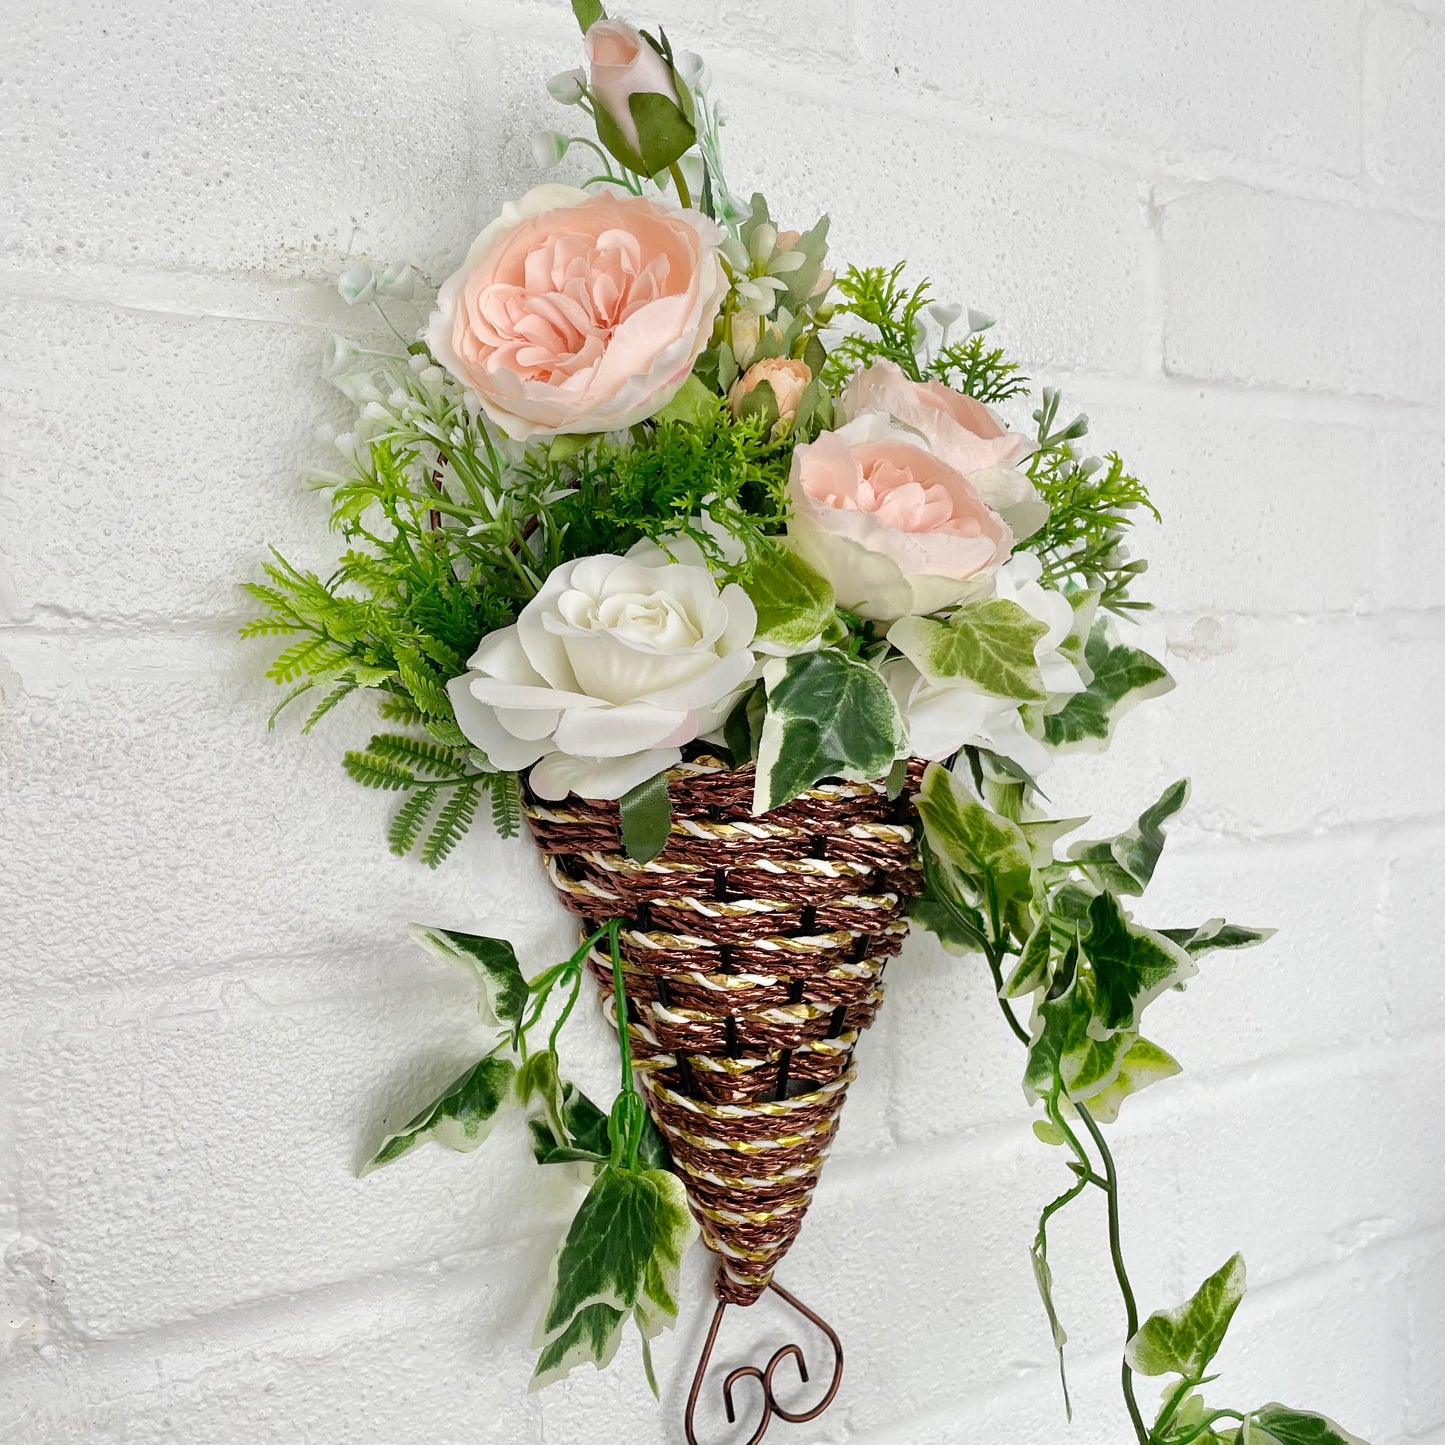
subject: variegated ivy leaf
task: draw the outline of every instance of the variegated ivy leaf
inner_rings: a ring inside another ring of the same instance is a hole
[[[1125,1344],[1125,1359],[1131,1368],[1143,1375],[1176,1374],[1193,1383],[1200,1382],[1221,1345],[1234,1314],[1245,1292],[1245,1265],[1241,1254],[1236,1254],[1204,1282],[1189,1301],[1175,1309],[1155,1312]]]
[[[1168,693],[1175,684],[1162,664],[1148,654],[1120,643],[1112,622],[1106,617],[1095,620],[1085,650],[1085,660],[1093,675],[1085,691],[1071,696],[1062,708],[1043,719],[1045,743],[1056,752],[1101,752],[1108,746],[1117,721],[1140,702]]]
[[[999,900],[1032,898],[1032,851],[1018,824],[985,808],[945,766],[935,763],[926,770],[916,803],[930,847],[937,858],[945,861],[981,896],[990,891]]]
[[[1078,994],[1079,974],[1079,952],[1077,942],[1072,940],[1048,980],[1047,987],[1036,997],[1031,1023],[1031,1034],[1026,1057],[1023,1084],[1026,1097],[1034,1101],[1052,1095],[1060,1075],[1063,1055],[1072,1038],[1087,1030],[1088,1004],[1081,1006]]]
[[[541,1348],[529,1389],[535,1392],[563,1378],[579,1364],[590,1363],[597,1369],[605,1369],[615,1356],[629,1312],[601,1303],[597,1303],[580,1310],[560,1333]]]
[[[763,672],[767,690],[767,709],[758,746],[753,812],[760,815],[794,798],[823,777],[835,776],[856,781],[869,781],[886,775],[907,747],[907,733],[891,693],[879,675],[866,664],[829,648],[768,662]]]
[[[1069,848],[1069,857],[1080,865],[1082,872],[1099,888],[1122,894],[1141,896],[1152,878],[1165,843],[1163,824],[1183,808],[1189,798],[1189,782],[1185,778],[1169,786],[1158,800],[1141,814],[1132,827],[1107,840],[1079,841]]]
[[[1067,819],[1023,821],[1018,824],[1028,843],[1035,869],[1046,869],[1055,862],[1054,849],[1058,840],[1081,827],[1088,821],[1087,816]]]
[[[986,945],[982,919],[967,905],[958,905],[926,896],[913,899],[908,909],[908,916],[912,922],[934,934],[946,951],[958,955],[972,954],[983,951]]]
[[[1236,950],[1255,946],[1273,937],[1277,929],[1255,929],[1226,923],[1222,918],[1214,918],[1193,929],[1160,929],[1161,933],[1182,948],[1192,957],[1198,957],[1216,950]]]
[[[1050,918],[1046,915],[1036,926],[1024,945],[1014,971],[1006,981],[1001,992],[1002,998],[1016,998],[1035,992],[1049,981],[1049,966],[1052,955],[1052,931]]]
[[[361,1171],[363,1175],[398,1158],[430,1138],[462,1153],[474,1150],[486,1139],[501,1108],[510,1099],[516,1069],[510,1060],[491,1053],[450,1084],[440,1097],[385,1141]]]
[[[1065,594],[1073,610],[1073,621],[1068,635],[1058,646],[1058,651],[1075,666],[1086,686],[1091,682],[1093,674],[1087,659],[1087,644],[1093,628],[1099,603],[1102,593],[1098,590],[1082,590]]]
[[[634,1316],[645,1341],[675,1322],[680,1257],[697,1232],[678,1176],[662,1170],[635,1171],[609,1164],[598,1173],[553,1263],[553,1293],[537,1329],[540,1356],[533,1388],[554,1380],[585,1359],[603,1367],[616,1349],[615,1327]]]
[[[1196,974],[1197,966],[1184,950],[1161,934],[1131,922],[1117,898],[1105,892],[1094,898],[1089,905],[1087,932],[1081,947],[1094,975],[1096,998],[1088,1031],[1093,1038],[1104,1038],[1114,1032],[1135,1030],[1145,1007],[1168,988],[1177,986]]]
[[[988,696],[1022,702],[1042,702],[1048,697],[1034,654],[1035,646],[1049,630],[1015,602],[1000,597],[965,603],[947,623],[912,616],[899,619],[889,631],[889,641],[931,682],[965,682]]]
[[[1097,1123],[1113,1123],[1117,1118],[1123,1101],[1153,1084],[1182,1073],[1181,1066],[1168,1052],[1158,1045],[1137,1035],[1113,1035],[1111,1041],[1089,1041],[1095,1049],[1104,1049],[1114,1040],[1120,1040],[1125,1046],[1112,1056],[1110,1074],[1094,1093],[1084,1094],[1082,1080],[1069,1087],[1069,1100],[1086,1108]]]
[[[582,1162],[594,1164],[607,1164],[611,1151],[609,1117],[572,1082],[562,1082],[560,1114],[566,1133],[560,1136],[554,1130],[544,1109],[528,1121],[534,1156],[539,1164]],[[671,1167],[670,1155],[664,1140],[649,1115],[643,1128],[639,1159],[645,1168],[665,1170]]]
[[[1245,1445],[1368,1445],[1363,1439],[1352,1434],[1325,1416],[1312,1412],[1300,1411],[1272,1402],[1253,1412],[1241,1430],[1238,1439]]]
[[[753,647],[767,654],[786,655],[801,650],[816,640],[834,617],[834,592],[831,583],[793,553],[780,552],[756,563],[744,586],[758,614]]]
[[[514,1025],[521,1019],[527,1003],[528,990],[511,943],[504,940],[413,924],[410,931],[414,939],[437,956],[468,969],[475,977],[479,986],[478,1010],[485,1021],[495,1025]]]
[[[1072,1421],[1072,1408],[1068,1388],[1065,1361],[1065,1348],[1067,1344],[1067,1335],[1059,1317],[1053,1296],[1053,1277],[1039,1238],[1035,1238],[1030,1250],[1030,1257],[1037,1289],[1044,1307],[1058,1359],[1061,1385],[1065,1401],[1066,1419]]]

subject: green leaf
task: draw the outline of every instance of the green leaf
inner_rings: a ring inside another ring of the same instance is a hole
[[[807,259],[801,267],[781,278],[788,282],[787,289],[780,298],[780,303],[796,314],[810,298],[817,285],[826,255],[829,217],[825,215],[811,228],[803,233],[792,247],[794,253],[802,253]],[[815,376],[820,373],[823,359],[812,360],[804,356]]]
[[[855,781],[871,781],[888,773],[895,759],[906,751],[906,733],[893,698],[882,678],[866,664],[829,648],[769,662],[763,671],[767,689],[767,709],[759,742],[753,812],[762,814],[787,802],[824,777],[836,776]]]
[[[1137,1035],[1119,1033],[1106,1042],[1120,1041],[1127,1046],[1113,1056],[1111,1073],[1106,1081],[1095,1085],[1095,1092],[1084,1094],[1082,1083],[1070,1086],[1070,1101],[1085,1106],[1097,1123],[1111,1123],[1116,1120],[1124,1099],[1140,1092],[1152,1084],[1183,1072],[1177,1061],[1160,1046]],[[1092,1047],[1103,1048],[1104,1044],[1090,1040]],[[1067,1072],[1072,1061],[1066,1058],[1064,1065]]]
[[[1226,923],[1222,918],[1214,918],[1193,929],[1162,929],[1158,931],[1181,948],[1192,957],[1198,957],[1216,950],[1236,950],[1255,946],[1273,937],[1277,930],[1272,928],[1256,929]]]
[[[559,1334],[542,1347],[529,1387],[533,1393],[563,1378],[579,1365],[589,1363],[599,1370],[607,1367],[615,1356],[629,1312],[603,1303],[596,1303],[579,1311]]]
[[[427,1139],[433,1139],[455,1150],[466,1152],[477,1148],[487,1137],[497,1114],[511,1095],[515,1066],[507,1059],[490,1053],[453,1082],[438,1099],[414,1117],[402,1130],[388,1137],[360,1172],[365,1174],[405,1154]]]
[[[659,423],[673,421],[690,425],[699,424],[708,418],[717,406],[719,396],[695,375],[689,375],[682,386],[665,406],[654,415],[653,420]]]
[[[1140,815],[1133,827],[1108,840],[1076,842],[1069,850],[1069,857],[1081,865],[1081,870],[1098,888],[1141,897],[1152,878],[1165,842],[1163,823],[1182,809],[1189,797],[1189,782],[1184,778],[1168,787],[1158,801]]]
[[[1014,971],[1006,981],[1000,995],[1004,998],[1014,998],[1033,993],[1048,982],[1049,966],[1052,955],[1052,933],[1050,920],[1047,913],[1039,922],[1025,944]]]
[[[671,807],[666,772],[660,772],[623,795],[619,801],[621,838],[627,856],[637,862],[650,862],[662,852],[667,843],[671,827]]]
[[[1173,1373],[1198,1384],[1221,1345],[1234,1314],[1245,1292],[1245,1267],[1243,1257],[1237,1253],[1204,1282],[1189,1301],[1173,1310],[1155,1312],[1125,1345],[1125,1360],[1136,1372],[1152,1376]]]
[[[1352,1434],[1325,1416],[1312,1412],[1298,1411],[1277,1403],[1270,1403],[1253,1412],[1251,1417],[1252,1427],[1247,1434],[1251,1445],[1368,1445],[1363,1439]]]
[[[1185,951],[1164,936],[1130,921],[1116,896],[1106,893],[1094,897],[1089,907],[1087,936],[1081,945],[1094,974],[1097,998],[1089,1029],[1090,1036],[1101,1039],[1116,1031],[1135,1030],[1145,1007],[1166,990],[1197,974],[1197,966]]]
[[[926,770],[916,803],[931,848],[984,894],[990,889],[1000,901],[1032,897],[1032,857],[1027,840],[1017,824],[987,809],[968,792],[964,784],[940,763],[932,763]]]
[[[835,599],[831,583],[795,554],[780,551],[757,562],[743,585],[757,612],[757,626],[754,643],[765,651],[788,651],[802,648],[819,637],[834,615]]]
[[[555,1285],[539,1329],[547,1341],[565,1329],[578,1311],[600,1302],[628,1311],[638,1303],[654,1248],[660,1209],[678,1183],[676,1176],[609,1165],[600,1170],[570,1228],[555,1261]]]
[[[992,598],[964,604],[947,623],[911,616],[898,620],[889,631],[889,640],[931,682],[966,682],[988,696],[1023,702],[1042,702],[1048,697],[1034,654],[1035,646],[1049,630],[1016,603],[1008,599]]]
[[[629,108],[637,129],[643,163],[641,174],[656,176],[684,155],[696,143],[696,131],[684,112],[672,98],[656,92],[638,92],[629,96]]]
[[[1118,720],[1140,702],[1171,692],[1175,684],[1162,664],[1144,652],[1121,644],[1111,621],[1105,616],[1094,622],[1084,656],[1093,676],[1085,692],[1073,695],[1059,711],[1043,718],[1045,742],[1057,752],[1101,752],[1108,746]]]
[[[413,939],[430,952],[471,972],[479,985],[478,1010],[484,1021],[497,1025],[515,1025],[522,1018],[528,999],[528,989],[512,946],[507,940],[412,924],[409,930]]]
[[[572,0],[572,9],[581,30],[585,34],[588,29],[599,20],[606,18],[606,12],[599,0]]]

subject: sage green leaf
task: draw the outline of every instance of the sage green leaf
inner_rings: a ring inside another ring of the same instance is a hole
[[[1237,1253],[1203,1283],[1189,1301],[1175,1309],[1155,1312],[1125,1344],[1125,1360],[1134,1371],[1147,1375],[1176,1374],[1195,1383],[1200,1381],[1221,1345],[1234,1314],[1245,1293],[1245,1267],[1243,1257]]]
[[[780,551],[757,562],[743,585],[757,612],[757,626],[753,644],[763,650],[785,652],[801,649],[817,639],[834,616],[834,593],[831,583],[794,553]]]
[[[600,1302],[628,1312],[637,1304],[654,1247],[663,1178],[676,1182],[675,1176],[608,1165],[598,1173],[563,1242],[555,1261],[555,1286],[539,1327],[544,1343],[561,1333],[580,1310]]]
[[[579,1365],[589,1363],[599,1370],[606,1368],[615,1357],[628,1312],[603,1303],[597,1303],[581,1309],[557,1336],[542,1347],[529,1387],[533,1393],[563,1378]]]
[[[402,1156],[430,1138],[462,1153],[474,1150],[486,1139],[501,1108],[511,1097],[515,1068],[510,1060],[490,1053],[451,1083],[441,1096],[385,1141],[360,1172],[364,1175]]]
[[[712,390],[695,374],[691,374],[667,404],[653,416],[653,420],[660,423],[674,421],[690,425],[698,425],[707,420],[718,406],[718,394]]]
[[[1164,1079],[1178,1075],[1182,1070],[1178,1062],[1159,1045],[1135,1035],[1119,1034],[1104,1042],[1089,1040],[1094,1047],[1103,1048],[1116,1039],[1127,1046],[1114,1056],[1111,1076],[1092,1093],[1084,1094],[1082,1079],[1070,1087],[1070,1101],[1085,1106],[1097,1123],[1112,1123],[1117,1119],[1123,1100]]]
[[[931,682],[966,682],[985,695],[1022,702],[1042,702],[1048,697],[1034,654],[1035,646],[1049,630],[1015,602],[999,597],[964,604],[947,623],[910,615],[899,620],[889,629],[889,641]]]
[[[429,951],[472,972],[479,986],[478,1009],[485,1022],[497,1025],[514,1025],[521,1019],[528,999],[528,990],[512,945],[505,940],[413,924],[410,928],[411,936]]]
[[[596,105],[593,117],[598,139],[606,150],[626,168],[638,174],[646,174],[646,166],[641,156],[628,140],[607,109],[605,105]]]
[[[1027,841],[1018,824],[989,810],[943,764],[933,763],[927,769],[915,802],[932,851],[945,860],[981,892],[991,890],[1000,901],[1010,898],[1029,899],[1032,895],[1032,855]]]
[[[1197,974],[1197,966],[1184,950],[1164,936],[1130,921],[1116,896],[1104,892],[1093,899],[1088,909],[1088,933],[1081,947],[1094,975],[1097,998],[1088,1032],[1097,1039],[1122,1030],[1136,1030],[1144,1008],[1166,990]]]
[[[781,420],[781,410],[777,395],[770,381],[764,379],[757,382],[743,394],[736,404],[736,415],[740,421],[757,420],[764,431],[773,427]]]
[[[1176,685],[1162,664],[1148,654],[1120,643],[1111,621],[1106,617],[1095,620],[1085,651],[1085,660],[1093,675],[1085,691],[1069,697],[1063,708],[1043,718],[1045,742],[1056,752],[1101,752],[1108,746],[1117,722],[1138,703],[1167,693]]]
[[[581,30],[585,34],[590,27],[599,20],[606,18],[606,12],[599,0],[572,0],[572,10]]]
[[[1162,929],[1158,931],[1182,948],[1192,957],[1198,957],[1216,950],[1235,950],[1251,947],[1266,941],[1277,933],[1274,928],[1256,929],[1226,923],[1222,918],[1214,918],[1193,929]]]
[[[637,862],[648,863],[662,852],[670,835],[672,816],[666,772],[659,773],[625,793],[619,800],[621,838],[627,856]]]
[[[810,298],[818,283],[826,254],[829,217],[825,215],[811,228],[800,236],[791,249],[796,254],[800,253],[807,258],[803,265],[781,278],[787,281],[787,289],[780,298],[780,303],[796,314]],[[822,362],[805,354],[804,358],[815,376],[820,374]]]
[[[1299,1411],[1276,1403],[1270,1403],[1253,1412],[1250,1418],[1252,1428],[1248,1437],[1254,1445],[1368,1445],[1365,1441],[1349,1432],[1325,1416],[1312,1412]]]
[[[696,131],[684,112],[672,98],[656,92],[636,92],[629,97],[628,106],[636,126],[643,163],[641,174],[656,176],[673,164],[696,143]]]
[[[1107,840],[1080,841],[1071,846],[1068,856],[1081,865],[1081,870],[1097,887],[1121,894],[1141,896],[1153,876],[1165,843],[1163,824],[1183,808],[1189,798],[1189,782],[1184,778],[1168,787],[1157,801],[1142,813],[1132,827]]]
[[[1046,914],[1027,939],[1014,971],[1006,981],[1000,994],[1003,999],[1015,998],[1034,992],[1048,982],[1049,966],[1052,955],[1052,932],[1050,919]]]
[[[758,815],[791,800],[823,777],[836,776],[856,781],[869,781],[887,775],[895,759],[907,751],[906,731],[891,693],[879,675],[866,664],[829,648],[766,663],[767,709],[759,740],[753,810]]]

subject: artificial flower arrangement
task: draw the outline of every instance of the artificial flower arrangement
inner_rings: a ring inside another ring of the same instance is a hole
[[[1059,1210],[1094,1188],[1104,1193],[1125,1324],[1122,1389],[1140,1445],[1345,1445],[1357,1439],[1319,1415],[1274,1404],[1241,1410],[1206,1404],[1200,1392],[1245,1284],[1236,1255],[1187,1302],[1141,1322],[1118,1242],[1119,1183],[1103,1129],[1128,1097],[1180,1070],[1141,1030],[1148,1003],[1193,977],[1204,954],[1258,943],[1268,934],[1220,921],[1156,930],[1133,918],[1188,787],[1177,783],[1119,836],[1058,847],[1087,820],[1051,818],[1036,779],[1062,753],[1103,750],[1126,711],[1173,686],[1163,665],[1119,636],[1145,563],[1128,558],[1123,535],[1149,497],[1118,456],[1084,452],[1085,418],[1063,421],[1053,390],[1029,407],[1027,381],[989,337],[990,318],[941,303],[895,268],[829,270],[826,216],[806,231],[780,229],[761,194],[743,202],[724,179],[716,108],[701,61],[575,0],[590,63],[547,88],[592,123],[596,137],[542,134],[539,159],[589,152],[600,169],[577,185],[544,184],[505,206],[440,290],[425,332],[396,355],[335,343],[327,373],[358,409],[340,471],[319,477],[348,550],[326,580],[275,560],[248,590],[268,608],[244,633],[287,640],[268,675],[311,703],[306,732],[353,692],[369,691],[387,728],[343,760],[355,780],[403,795],[389,826],[391,850],[439,865],[488,799],[493,825],[512,836],[525,817],[564,903],[584,920],[574,955],[528,980],[508,941],[418,927],[420,942],[474,972],[496,1045],[374,1154],[377,1167],[429,1140],[474,1150],[505,1108],[525,1109],[536,1160],[584,1176],[539,1322],[536,1386],[612,1358],[627,1324],[637,1327],[651,1380],[650,1341],[676,1320],[680,1254],[699,1230],[718,1258],[718,1312],[772,1290],[822,1324],[771,1278],[802,1220],[852,1074],[853,1045],[880,1005],[882,972],[912,921],[990,971],[1006,1025],[1019,1039],[1039,1138],[1063,1151],[1070,1185],[1042,1210],[1031,1256],[1062,1370],[1064,1334],[1053,1305],[1047,1227]],[[563,1076],[558,1043],[589,970],[619,1022],[620,1092],[603,1110]],[[413,277],[349,267],[340,284],[352,302],[405,291]],[[761,1372],[764,1420],[812,1418],[778,1402],[772,1379],[783,1351]],[[1135,1398],[1138,1373],[1167,1381],[1152,1424]]]

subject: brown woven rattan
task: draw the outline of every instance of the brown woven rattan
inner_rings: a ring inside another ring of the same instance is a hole
[[[715,1289],[722,1300],[749,1305],[760,1295],[798,1232],[853,1075],[853,1047],[881,1004],[884,965],[900,948],[908,927],[903,912],[921,880],[908,794],[890,800],[882,783],[821,782],[792,802],[757,818],[752,813],[753,768],[731,771],[705,757],[668,773],[673,822],[666,849],[650,863],[633,862],[621,849],[617,805],[570,798],[559,805],[526,796],[526,816],[562,899],[591,932],[618,916],[633,1054],[653,1118],[666,1139],[707,1245],[722,1261]],[[605,996],[612,995],[612,965],[608,952],[594,951],[588,964]]]

